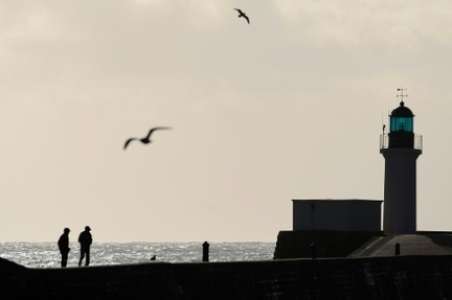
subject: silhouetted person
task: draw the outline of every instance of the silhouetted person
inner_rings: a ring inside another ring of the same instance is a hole
[[[61,267],[63,267],[63,268],[67,266],[68,255],[70,250],[69,245],[69,235],[70,229],[68,228],[64,228],[64,232],[63,233],[60,237],[58,241],[58,246],[61,256]]]
[[[123,147],[124,150],[126,150],[129,144],[133,141],[139,141],[144,144],[148,144],[152,142],[150,138],[154,131],[159,130],[172,129],[169,127],[155,127],[151,129],[150,129],[147,135],[148,136],[146,136],[142,138],[138,138],[134,137],[127,139]]]
[[[89,226],[86,226],[84,231],[80,233],[78,240],[80,244],[80,253],[79,268],[82,264],[82,263],[83,258],[85,258],[85,266],[89,266],[90,260],[90,247],[92,243],[92,237],[90,233],[91,229]]]

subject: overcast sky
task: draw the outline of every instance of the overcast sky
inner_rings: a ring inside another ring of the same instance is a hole
[[[354,1],[332,0],[108,0],[82,1],[45,0],[1,0],[0,5],[0,132],[3,142],[0,159],[0,241],[54,241],[66,225],[73,230],[73,238],[86,225],[90,225],[96,241],[230,241],[253,240],[274,241],[279,230],[292,229],[291,198],[383,198],[384,159],[379,153],[378,142],[383,116],[398,105],[395,88],[408,88],[407,104],[415,114],[415,131],[424,135],[424,152],[418,161],[418,229],[452,230],[452,130],[451,80],[452,66],[452,3],[448,0],[378,0]],[[145,134],[150,126],[171,126],[174,130],[155,133],[155,143],[146,148],[134,143],[125,153],[121,148],[126,137]],[[236,17],[235,7],[241,7],[251,17],[251,26]]]

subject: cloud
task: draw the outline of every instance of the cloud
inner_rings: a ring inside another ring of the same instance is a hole
[[[249,212],[266,202],[270,216],[280,215],[271,222],[256,223],[257,235],[273,239],[275,226],[287,223],[288,199],[294,195],[346,194],[354,190],[353,181],[360,182],[355,190],[381,197],[383,166],[376,150],[380,113],[394,106],[393,88],[408,87],[410,105],[421,120],[432,119],[430,133],[441,131],[441,120],[450,120],[448,105],[450,39],[452,4],[442,0],[429,3],[418,0],[407,1],[285,0],[272,1],[158,0],[107,0],[85,1],[41,0],[0,0],[0,88],[2,136],[10,143],[1,159],[4,188],[0,191],[4,199],[12,199],[5,209],[12,211],[28,199],[39,199],[30,210],[30,220],[42,221],[42,216],[33,212],[58,203],[65,215],[67,208],[60,199],[101,207],[104,202],[117,207],[115,213],[121,215],[124,198],[134,191],[130,206],[143,205],[141,211],[169,220],[178,220],[173,232],[160,232],[161,222],[149,217],[138,232],[130,223],[127,230],[139,237],[149,237],[148,228],[154,228],[153,238],[190,238],[179,231],[180,225],[199,233],[191,224],[193,214],[203,221],[226,216],[225,212],[199,214],[208,205],[222,203],[227,211],[244,210],[243,204],[248,204]],[[178,128],[166,137],[175,144],[162,143],[156,148],[125,156],[120,148],[124,137],[160,123]],[[251,17],[252,25],[244,24],[232,9],[237,6],[243,8]],[[434,167],[447,179],[452,163],[441,159]],[[450,152],[449,138],[437,139],[436,149]],[[173,207],[184,204],[194,210],[181,211],[174,218]],[[162,182],[153,186],[153,204],[149,204],[149,182]],[[433,181],[428,196],[441,198]],[[83,213],[83,205],[77,205],[71,213],[75,218]],[[236,224],[249,226],[249,216],[243,216]],[[46,231],[53,237],[55,225],[48,222]],[[111,188],[115,181],[124,189],[122,194]],[[443,157],[432,145],[430,157]],[[366,165],[366,177],[355,171]],[[3,219],[5,225],[17,224]],[[114,223],[104,220],[106,228]],[[13,178],[16,185],[7,184]],[[130,240],[124,233],[120,238]]]
[[[155,0],[133,0],[133,4],[145,14],[147,14],[149,18],[161,19],[166,22],[161,26],[167,27],[171,27],[172,24],[186,24],[183,26],[192,26],[204,29],[210,29],[221,23],[225,20],[226,15],[225,13],[228,6],[225,1],[193,0],[175,0],[171,1]],[[134,10],[133,6],[130,10]]]
[[[426,41],[439,43],[450,42],[452,22],[452,10],[450,2],[442,0],[429,3],[419,0],[410,1],[396,0],[390,0],[374,1],[370,0],[352,1],[328,0],[307,0],[303,1],[289,0],[275,0],[274,5],[283,20],[293,26],[298,28],[297,34],[300,39],[307,38],[311,41],[323,44],[332,44],[336,43],[349,46],[374,46],[379,44],[392,47],[420,47]]]
[[[128,84],[132,81],[159,80],[199,84],[205,88],[224,82],[232,89],[263,91],[272,88],[300,89],[303,84],[314,85],[321,80],[324,84],[331,78],[341,81],[345,78],[364,72],[386,72],[387,61],[399,58],[407,64],[417,60],[421,66],[424,62],[418,58],[428,51],[451,46],[450,30],[452,26],[451,5],[441,0],[429,5],[417,0],[410,2],[395,0],[372,1],[308,0],[298,1],[284,0],[262,3],[249,1],[241,3],[252,16],[252,25],[246,26],[238,20],[232,8],[240,3],[223,1],[197,0],[177,0],[171,1],[143,0],[96,1],[89,3],[51,0],[45,1],[34,1],[32,5],[25,5],[26,1],[9,1],[0,2],[0,60],[10,68],[0,71],[0,76],[33,81],[85,82],[87,77],[99,85],[114,78]]]
[[[62,32],[62,23],[52,11],[47,6],[34,5],[19,7],[11,5],[6,7],[3,3],[3,8],[0,4],[0,28],[0,44],[3,48],[7,45],[45,41],[55,41],[61,37]]]

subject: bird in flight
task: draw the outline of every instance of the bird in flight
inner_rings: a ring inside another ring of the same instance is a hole
[[[139,141],[144,144],[148,144],[152,142],[150,138],[153,133],[158,130],[162,130],[171,129],[170,127],[153,127],[155,128],[151,128],[146,136],[142,138],[138,138],[134,137],[127,139],[124,145],[123,149],[126,150],[129,145],[132,141]]]
[[[238,13],[239,14],[238,17],[239,18],[243,17],[247,22],[249,25],[250,23],[249,17],[240,9],[236,8],[233,9],[236,10]]]

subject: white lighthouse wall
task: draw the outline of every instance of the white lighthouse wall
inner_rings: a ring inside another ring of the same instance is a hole
[[[385,176],[384,199],[384,219],[383,223],[385,233],[390,234],[416,233],[416,159],[421,154],[421,150],[409,149],[385,149],[381,151],[385,159]]]

